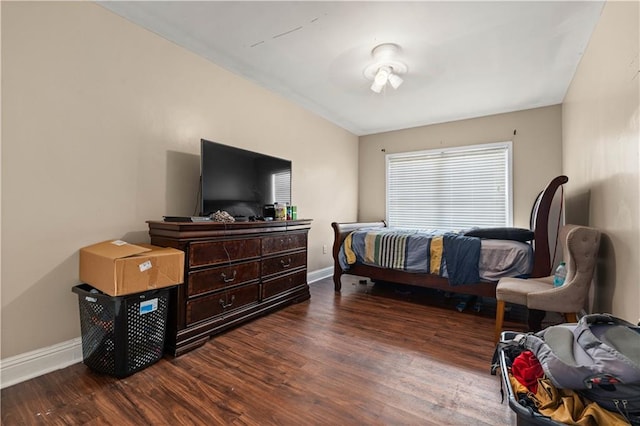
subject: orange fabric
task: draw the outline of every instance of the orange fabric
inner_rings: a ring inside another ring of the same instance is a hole
[[[535,404],[541,414],[548,417],[557,422],[569,425],[580,426],[629,426],[628,422],[619,414],[607,410],[595,403],[583,398],[573,390],[561,389],[556,388],[547,378],[538,379],[537,393],[531,392],[511,374],[508,375],[514,394],[526,394]]]
[[[558,389],[551,383],[549,379],[544,379],[539,381],[538,391],[535,396],[536,399],[540,404],[538,408],[541,414],[551,417],[554,420],[568,425],[585,426],[596,426],[600,425],[615,426],[628,426],[629,424],[620,414],[609,411],[594,403],[583,398],[574,391],[566,389]]]

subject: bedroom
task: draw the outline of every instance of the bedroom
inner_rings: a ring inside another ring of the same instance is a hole
[[[69,288],[77,282],[77,248],[112,237],[141,241],[148,238],[145,221],[166,214],[189,214],[195,195],[192,189],[197,183],[197,143],[204,134],[235,145],[287,157],[296,165],[293,197],[303,210],[300,214],[314,219],[309,243],[309,271],[325,276],[333,261],[322,249],[332,243],[330,223],[334,220],[378,219],[385,214],[379,186],[359,185],[365,181],[380,182],[379,149],[393,143],[397,149],[413,149],[416,139],[496,141],[518,129],[518,143],[528,147],[514,163],[523,177],[516,188],[516,223],[523,223],[532,195],[553,175],[563,173],[571,177],[567,192],[567,211],[571,220],[600,228],[606,235],[598,279],[598,307],[635,322],[640,317],[638,281],[639,179],[638,136],[638,3],[607,2],[598,26],[563,104],[494,116],[359,137],[291,103],[89,3],[2,3],[2,101],[3,176],[2,186],[2,361],[61,345],[62,360],[53,360],[60,365],[74,360],[68,358],[79,334],[76,299]]]

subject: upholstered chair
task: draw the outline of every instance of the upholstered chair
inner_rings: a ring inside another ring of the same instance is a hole
[[[567,322],[576,322],[578,312],[584,308],[587,300],[590,284],[594,274],[600,242],[600,232],[596,229],[588,227],[568,224],[563,226],[560,231],[559,236],[563,249],[563,258],[566,264],[567,273],[564,285],[554,288],[553,281],[553,276],[526,279],[510,278],[504,278],[500,279],[496,288],[496,297],[497,301],[495,331],[495,341],[499,341],[504,319],[505,302],[527,306],[531,315],[532,311],[546,311],[563,313]],[[532,324],[530,320],[530,329]]]

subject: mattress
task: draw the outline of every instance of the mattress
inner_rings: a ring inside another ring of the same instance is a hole
[[[533,249],[531,245],[521,242],[509,240],[504,240],[482,239],[481,244],[479,263],[480,278],[484,281],[497,281],[501,278],[506,277],[526,277],[531,273],[533,266]]]

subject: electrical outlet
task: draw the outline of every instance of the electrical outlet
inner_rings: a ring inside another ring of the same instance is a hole
[[[323,254],[327,254],[327,245],[325,245],[327,244],[323,245],[322,250]]]

